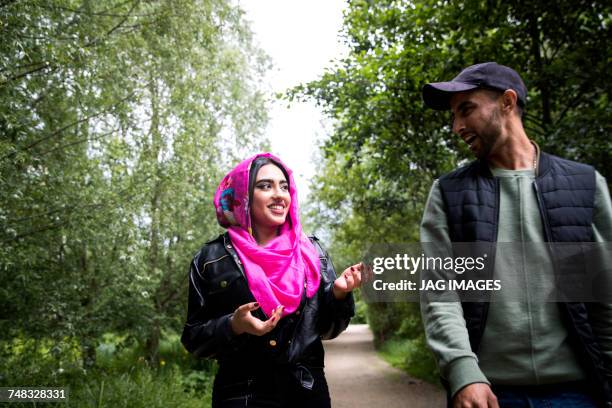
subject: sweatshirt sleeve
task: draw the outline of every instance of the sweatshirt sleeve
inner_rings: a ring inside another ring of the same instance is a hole
[[[460,302],[428,302],[421,299],[421,312],[428,344],[435,356],[443,378],[449,385],[452,397],[462,388],[473,383],[490,383],[478,366],[478,359],[471,349],[462,307]],[[426,205],[420,228],[420,240],[423,244],[427,242],[436,243],[435,248],[451,248],[451,243],[448,230],[447,218],[443,200],[439,185],[437,180],[432,186]],[[450,254],[427,254],[427,256],[450,256]],[[426,246],[427,249],[434,246]]]
[[[612,204],[606,180],[602,175],[596,172],[596,179],[595,206],[592,225],[594,234],[594,240],[599,243],[603,243],[602,248],[602,256],[605,258],[600,261],[601,265],[612,266]],[[612,304],[608,303],[590,303],[589,308],[593,330],[605,355],[608,362],[608,366],[612,368]],[[606,285],[608,288],[612,281],[611,270],[607,268]]]

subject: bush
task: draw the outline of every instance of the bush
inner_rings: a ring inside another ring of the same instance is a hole
[[[375,339],[375,344],[377,347],[389,339],[398,336],[409,338],[415,338],[423,332],[418,304],[414,303],[370,303],[367,308],[367,320],[374,335]]]
[[[426,343],[418,303],[373,303],[367,305],[367,318],[374,335],[374,342],[382,357],[393,366],[403,370],[412,376],[433,383],[439,383],[439,373],[433,356]]]
[[[141,366],[120,375],[99,372],[94,376],[90,376],[71,390],[69,406],[78,407],[96,407],[163,408],[173,406],[191,408],[198,408],[211,405],[211,376],[200,372],[202,388],[194,389],[193,384],[183,373],[177,365],[169,369],[153,370]]]
[[[167,407],[171,406],[190,407],[204,407],[212,405],[212,386],[216,365],[214,361],[195,359],[184,350],[177,335],[170,334],[162,339],[159,350],[160,368],[150,367],[144,356],[143,350],[135,343],[115,334],[105,334],[96,350],[96,366],[84,369],[78,343],[67,340],[55,345],[49,340],[18,339],[0,344],[0,386],[9,386],[65,387],[69,389],[68,403],[46,403],[45,406],[94,407]],[[24,403],[14,406],[32,406]]]
[[[402,339],[398,338],[390,339],[383,343],[379,350],[380,355],[390,364],[395,367],[403,370],[412,376],[434,384],[439,384],[439,373],[433,355],[425,343],[424,335],[413,339]]]
[[[362,324],[367,323],[367,306],[365,302],[363,300],[359,299],[360,300],[356,300],[355,307],[355,316],[351,319],[351,323],[356,324]]]

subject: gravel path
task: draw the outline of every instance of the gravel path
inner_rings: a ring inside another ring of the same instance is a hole
[[[333,408],[373,407],[382,408],[408,407],[413,408],[445,408],[445,396],[443,390],[432,385],[412,378],[400,370],[392,367],[379,357],[375,352],[372,341],[373,337],[367,325],[350,325],[348,329],[336,339],[324,342],[326,353],[326,366],[325,371],[330,390]]]

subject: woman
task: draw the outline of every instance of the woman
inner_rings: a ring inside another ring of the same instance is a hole
[[[345,329],[354,313],[354,302],[350,292],[361,285],[361,264],[348,267],[337,280],[331,260],[315,238],[307,238],[302,231],[298,212],[297,193],[291,171],[275,156],[266,152],[245,160],[224,177],[216,193],[214,202],[219,223],[229,230],[205,245],[191,262],[188,314],[181,341],[189,351],[197,356],[214,357],[220,362],[213,389],[213,407],[330,407],[330,398],[323,370],[324,351],[320,338],[333,338]]]

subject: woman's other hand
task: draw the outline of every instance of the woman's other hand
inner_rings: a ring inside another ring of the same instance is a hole
[[[257,336],[261,336],[273,330],[279,321],[284,307],[281,305],[276,308],[268,320],[263,321],[252,315],[252,312],[260,307],[257,302],[251,302],[240,306],[237,308],[230,319],[231,326],[233,331],[236,335],[240,335],[244,333],[248,333]]]
[[[361,286],[362,276],[364,269],[364,263],[360,263],[355,265],[351,266],[343,271],[341,275],[334,281],[333,290],[334,297],[339,300],[341,300],[345,298],[349,292]]]

